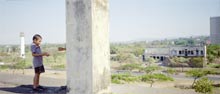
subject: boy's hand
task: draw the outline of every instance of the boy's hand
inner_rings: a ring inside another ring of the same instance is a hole
[[[50,56],[49,53],[45,52],[44,51],[43,56]]]

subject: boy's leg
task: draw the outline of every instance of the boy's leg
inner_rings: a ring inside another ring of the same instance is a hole
[[[37,88],[39,86],[40,74],[40,72],[37,77]]]
[[[35,73],[34,79],[32,80],[34,80],[33,83],[33,88],[37,89],[36,88],[38,87],[39,83],[39,77],[40,73]]]

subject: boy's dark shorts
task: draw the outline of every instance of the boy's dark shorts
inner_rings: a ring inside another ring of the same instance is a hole
[[[37,67],[33,70],[35,70],[35,73],[44,73],[45,71],[43,64],[42,66],[38,67]]]

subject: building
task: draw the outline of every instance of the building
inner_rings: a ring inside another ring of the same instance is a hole
[[[25,44],[24,33],[22,31],[20,34],[20,56],[21,58],[25,58]]]
[[[211,17],[210,20],[210,36],[211,44],[220,44],[220,16],[218,17]]]
[[[150,58],[159,59],[161,61],[163,61],[165,58],[170,57],[204,57],[206,54],[206,46],[177,46],[175,47],[156,47],[146,48],[143,56],[144,59],[147,60],[147,58],[152,57]]]

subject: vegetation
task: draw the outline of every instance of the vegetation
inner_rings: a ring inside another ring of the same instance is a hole
[[[135,70],[140,70],[142,68],[141,65],[142,64],[130,63],[132,64],[128,64],[122,65],[120,69],[125,70],[129,70],[131,73],[131,71],[137,69]]]
[[[184,67],[188,67],[189,58],[188,60],[188,58],[180,57],[175,57],[171,58],[171,64],[170,62],[169,66],[174,67],[181,67],[182,68],[182,72],[183,72]]]
[[[159,66],[148,66],[143,69],[144,70],[146,74],[151,74],[155,71],[161,69]]]
[[[137,76],[133,76],[130,74],[114,74],[111,76],[112,82],[112,83],[121,84],[133,82],[139,81],[139,77]]]
[[[220,45],[209,45],[207,48],[207,58],[209,62],[209,63],[213,63],[214,60],[220,57]]]
[[[190,67],[196,68],[200,67],[199,68],[203,67],[204,61],[205,60],[201,57],[197,57],[195,58],[191,58],[189,64]]]
[[[194,85],[197,79],[198,79],[208,74],[207,73],[207,72],[201,69],[193,69],[191,70],[186,72],[186,75],[194,78],[194,80],[192,84],[192,87],[194,87]]]
[[[168,68],[166,71],[168,75],[169,76],[175,74],[177,74],[177,71],[171,68]]]
[[[199,80],[195,82],[195,84],[194,88],[196,92],[207,94],[208,93],[212,93],[213,89],[213,85],[212,87],[213,81],[209,80],[207,79],[209,78],[203,78],[199,79]]]
[[[150,66],[155,63],[159,61],[158,60],[150,57],[151,58],[147,58],[147,64]]]
[[[173,81],[173,78],[170,77],[163,74],[149,74],[141,76],[141,81],[145,82],[149,82],[150,83],[150,87],[152,87],[155,82],[160,81]]]

